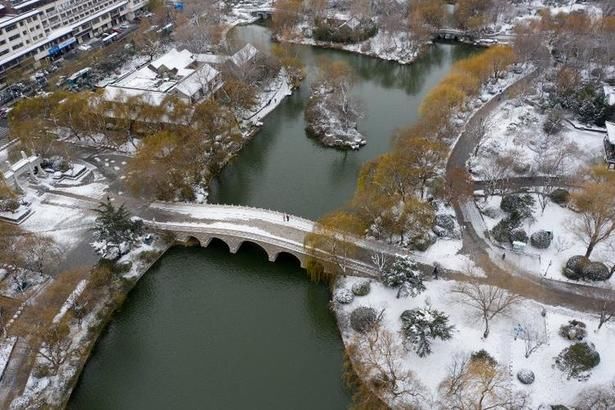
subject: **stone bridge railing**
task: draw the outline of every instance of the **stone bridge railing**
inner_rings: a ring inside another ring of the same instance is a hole
[[[380,275],[373,265],[357,259],[334,257],[321,251],[310,252],[304,247],[303,240],[310,231],[306,231],[300,237],[290,238],[281,237],[266,231],[260,232],[247,226],[245,230],[240,229],[242,225],[233,225],[237,228],[225,228],[213,227],[209,224],[160,222],[144,221],[147,226],[159,232],[169,232],[174,234],[177,241],[186,244],[194,243],[206,248],[212,240],[217,239],[225,243],[233,254],[237,252],[243,244],[247,242],[255,244],[265,251],[270,262],[274,262],[283,254],[287,254],[296,258],[302,268],[306,269],[308,257],[319,257],[323,261],[330,261],[335,259],[337,264],[342,264],[348,274],[367,277],[376,277]],[[322,264],[327,266],[330,264]]]

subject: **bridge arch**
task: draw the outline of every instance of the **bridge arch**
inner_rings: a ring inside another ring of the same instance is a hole
[[[205,242],[201,241],[202,246],[205,247],[213,246],[218,247],[222,246],[223,247],[229,252],[231,252],[231,245],[225,240],[221,238],[215,237],[209,237]]]
[[[244,251],[249,250],[253,251],[260,254],[269,260],[271,260],[271,254],[266,248],[266,247],[256,242],[248,240],[242,240],[239,245],[235,253],[244,250]]]
[[[190,247],[201,247],[204,245],[202,245],[200,240],[194,236],[188,236],[183,242],[185,246]]]
[[[270,260],[274,262],[278,262],[282,261],[292,263],[301,268],[305,268],[303,258],[300,257],[292,253],[285,251],[281,251],[277,253],[273,255],[273,256]]]

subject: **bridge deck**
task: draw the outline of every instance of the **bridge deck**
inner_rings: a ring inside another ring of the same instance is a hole
[[[155,211],[155,219],[145,222],[156,229],[175,232],[179,238],[185,240],[191,237],[199,240],[204,247],[213,238],[221,239],[228,244],[231,252],[236,252],[243,242],[248,241],[258,244],[268,253],[270,260],[274,260],[280,252],[286,252],[294,255],[304,264],[307,254],[303,244],[306,236],[314,230],[315,222],[307,219],[270,210],[238,206],[206,204],[202,205],[182,204],[154,203],[149,208]],[[394,256],[400,250],[384,243],[356,238],[354,241],[358,249],[357,254],[345,262],[348,272],[363,276],[374,276],[378,275],[371,261],[371,256],[376,252]]]

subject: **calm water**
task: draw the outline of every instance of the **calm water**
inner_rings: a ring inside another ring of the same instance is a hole
[[[172,249],[139,283],[99,341],[70,402],[70,408],[79,409],[345,409],[351,400],[341,381],[342,347],[334,319],[327,306],[329,297],[327,287],[310,284],[294,260],[271,264],[259,250],[248,247],[241,249],[238,255],[230,256],[225,246],[218,244],[207,249],[179,248]],[[349,200],[354,188],[356,175],[361,164],[388,150],[393,131],[415,121],[419,104],[424,94],[442,78],[454,61],[473,52],[468,47],[438,44],[422,60],[411,66],[402,66],[342,52],[293,46],[308,67],[309,80],[265,120],[265,126],[220,177],[212,189],[211,201],[273,208],[313,219]],[[304,135],[303,111],[319,57],[346,60],[358,75],[356,94],[361,98],[366,116],[359,124],[366,135],[369,143],[358,152],[343,152],[322,148]],[[233,42],[237,48],[247,41],[266,51],[270,48],[269,33],[265,27],[250,26],[234,29]]]

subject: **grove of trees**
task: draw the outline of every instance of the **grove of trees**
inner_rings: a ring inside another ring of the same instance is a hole
[[[435,220],[435,211],[432,199],[451,200],[455,195],[466,196],[468,190],[467,175],[458,172],[458,183],[454,186],[443,183],[443,170],[449,148],[447,142],[452,130],[451,119],[453,115],[465,109],[465,103],[477,95],[483,83],[499,79],[516,60],[515,52],[508,46],[495,46],[481,53],[458,62],[442,82],[428,93],[421,106],[419,122],[412,127],[398,131],[391,151],[367,163],[361,168],[354,195],[347,205],[339,212],[346,215],[345,220],[352,220],[353,232],[373,238],[423,250],[429,246],[429,236]],[[344,225],[331,227],[331,232],[345,230]],[[332,226],[329,219],[327,225]]]

